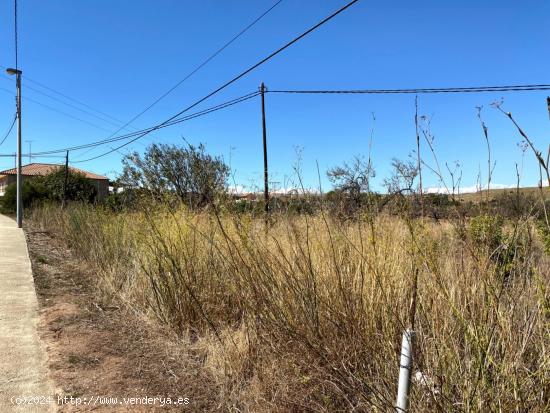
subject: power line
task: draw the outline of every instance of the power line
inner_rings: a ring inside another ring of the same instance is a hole
[[[186,116],[182,118],[176,119],[162,126],[162,128],[171,126],[177,124],[226,108],[248,100],[258,95],[260,92],[254,92],[231,100],[220,104]],[[72,147],[59,149],[50,151],[40,152],[40,154],[44,154],[64,152],[67,150],[71,151],[93,147],[122,140],[128,139],[146,132],[152,131],[154,127],[151,127],[124,135],[112,138]]]
[[[122,122],[117,120],[117,124],[111,120],[105,119],[104,117],[97,115],[90,111],[79,107],[73,104],[66,102],[59,98],[42,91],[38,88],[27,85],[26,88],[35,91],[35,92],[47,97],[66,106],[74,109],[116,127],[119,127]],[[2,76],[5,80],[12,81],[12,79],[6,76]],[[26,78],[27,82],[30,79]]]
[[[43,107],[54,112],[56,112],[65,116],[71,118],[80,122],[88,124],[88,125],[101,130],[109,132],[109,130],[92,122],[86,120],[50,106],[34,99],[24,96],[23,99]],[[12,94],[8,89],[0,87],[0,90]]]
[[[201,69],[233,43],[255,25],[274,9],[278,5],[284,0],[279,0],[259,16],[212,54],[190,72],[181,80],[144,109],[127,122],[112,134],[109,138],[112,137],[139,118],[172,92]]]
[[[108,151],[108,153],[117,152],[123,147],[133,142],[149,133],[159,129],[171,126],[200,117],[237,104],[253,98],[259,95],[259,92],[255,92],[250,94],[226,103],[218,105],[212,108],[206,109],[202,111],[191,114],[182,118],[175,119],[162,125],[155,126],[143,131],[139,131],[123,138],[118,138],[115,140],[122,140],[130,138],[137,135],[134,139]],[[73,161],[72,163],[79,163],[88,161],[106,155],[104,154],[89,159]],[[104,143],[94,144],[94,146],[98,146]]]
[[[491,86],[473,87],[435,88],[413,89],[373,89],[367,90],[363,89],[343,90],[266,90],[266,92],[273,93],[306,94],[366,94],[371,93],[375,94],[384,93],[414,93],[471,92],[517,91],[532,90],[545,90],[550,89],[550,85],[540,84],[542,85]],[[258,96],[260,92],[253,92],[195,113],[182,118],[176,119],[163,125],[162,128],[167,127],[208,114]],[[72,151],[81,149],[92,148],[104,144],[132,138],[146,132],[150,132],[156,128],[153,126],[127,134],[86,144],[37,153],[38,154],[44,154],[64,152],[68,150]]]
[[[251,72],[277,55],[302,39],[359,1],[360,0],[353,0],[348,3],[304,32],[287,43],[263,59],[253,65],[205,96],[189,106],[154,127],[149,131],[141,134],[129,141],[119,146],[114,149],[88,159],[78,161],[81,162],[85,162],[97,159],[107,155],[137,140],[151,132],[159,128],[213,96],[237,81]]]
[[[267,93],[300,94],[416,94],[439,93],[470,93],[493,92],[530,91],[535,91],[550,90],[550,84],[541,84],[537,85],[524,85],[502,86],[488,86],[466,87],[432,88],[395,89],[363,89],[341,90],[268,90]]]
[[[316,94],[393,94],[406,93],[410,94],[415,93],[468,93],[491,92],[516,91],[550,90],[550,85],[544,84],[538,85],[525,85],[503,86],[460,87],[446,88],[401,89],[369,89],[341,90],[278,90],[266,91],[272,93]],[[169,122],[161,127],[171,126],[198,116],[202,116],[202,111],[184,118]],[[156,126],[151,128],[136,132],[125,136],[120,139],[125,139],[155,130]],[[257,92],[249,97],[245,95],[245,99],[257,96]],[[207,109],[205,114],[210,113],[213,109]],[[85,162],[92,159],[77,161],[79,162]],[[125,144],[131,143],[132,141]]]
[[[117,127],[124,123],[124,122],[87,104],[62,93],[43,84],[33,80],[26,76],[25,78],[27,82],[30,82],[59,95],[82,106],[89,108],[90,110],[104,116],[102,117],[94,114],[75,105],[66,102],[56,97],[44,92],[37,88],[27,85],[26,88],[34,91],[51,99],[84,113]],[[50,110],[58,112],[64,115],[80,121],[83,121],[91,125],[91,123],[51,107],[38,101],[34,100],[33,103],[43,106]],[[1,77],[10,82],[14,80],[6,76]],[[93,123],[92,126],[108,131],[108,130],[100,127]],[[135,127],[124,128],[129,129],[137,130]],[[4,66],[0,65],[0,68],[5,69],[7,68]],[[7,91],[5,88],[0,88],[0,90]],[[115,123],[104,118],[112,119]],[[24,99],[28,99],[25,96]]]
[[[65,158],[65,156],[57,155],[38,155],[32,154],[32,157],[35,158]],[[18,155],[14,154],[0,154],[0,158],[12,157],[16,157]],[[29,155],[27,154],[22,154],[22,157],[27,156]]]
[[[57,94],[71,101],[89,109],[120,124],[124,123],[123,121],[91,106],[83,102],[65,94],[43,84],[26,76],[25,78],[27,82],[30,82],[43,88],[47,90]],[[36,88],[32,90],[37,90]],[[29,88],[29,86],[26,87]]]
[[[77,104],[87,108],[92,111],[97,113],[118,123],[117,127],[125,122],[113,116],[91,106],[81,101],[56,90],[26,76],[25,77],[26,82],[30,82],[42,88],[54,93],[67,99]],[[54,100],[56,100],[66,105],[74,108],[78,110],[83,111],[83,110],[73,105],[71,105],[40,90],[27,85],[26,88],[33,90]],[[93,116],[106,122],[108,122],[99,116],[92,114],[88,112],[84,112]],[[7,80],[12,81],[10,77],[2,76]],[[7,67],[0,65],[0,68],[6,69]]]
[[[253,92],[202,110],[174,120],[156,129],[160,129],[187,121],[212,113],[243,102],[253,98],[259,95],[259,92]],[[94,147],[122,140],[125,140],[146,132],[152,131],[154,127],[150,127],[138,131],[112,138],[75,146],[62,148],[46,151],[37,152],[33,153],[33,156],[47,155],[65,152],[68,150],[72,151]]]
[[[3,138],[0,142],[0,146],[2,145],[10,134],[17,119],[17,114],[15,114],[12,122],[6,133]]]
[[[238,39],[253,27],[284,0],[278,0],[270,7],[245,27],[194,69],[175,85],[157,99],[129,121],[124,122],[92,107],[91,106],[64,94],[52,88],[42,84],[29,78],[27,80],[45,89],[46,89],[104,116],[114,120],[119,123],[117,130],[110,135],[107,140],[113,137],[122,130],[127,129],[128,126],[167,96],[183,83],[209,63],[212,60]],[[63,101],[33,87],[27,86],[28,88],[59,102],[103,121],[113,124],[98,116],[76,106]],[[58,110],[34,100],[29,100],[35,103],[80,121],[101,129],[106,129],[79,118]]]

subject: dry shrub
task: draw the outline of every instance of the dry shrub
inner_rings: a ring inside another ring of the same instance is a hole
[[[121,295],[135,309],[145,312],[187,339],[190,353],[194,351],[213,380],[224,411],[391,411],[396,392],[400,338],[407,321],[408,296],[413,272],[419,270],[416,332],[418,339],[414,369],[421,378],[412,384],[411,405],[415,411],[547,411],[550,407],[550,275],[548,258],[541,254],[537,241],[527,250],[507,237],[509,250],[521,249],[522,263],[506,278],[488,248],[479,249],[471,239],[458,236],[451,223],[438,224],[381,216],[369,220],[335,221],[321,211],[312,216],[277,216],[267,232],[262,221],[245,214],[193,213],[184,208],[170,210],[161,205],[150,205],[139,212],[114,213],[87,206],[74,205],[64,211],[46,206],[33,212],[33,219],[47,229],[58,233],[84,259],[96,266],[105,286]],[[520,225],[525,229],[533,225],[528,219]]]

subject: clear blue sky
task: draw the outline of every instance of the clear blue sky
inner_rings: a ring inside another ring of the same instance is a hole
[[[346,12],[201,106],[206,107],[257,89],[262,80],[270,89],[301,88],[400,88],[550,83],[550,3],[546,1],[400,1],[362,0]],[[126,122],[271,5],[275,0],[205,1],[19,0],[20,69],[30,78]],[[306,96],[267,94],[267,117],[271,179],[284,186],[285,176],[291,175],[297,147],[302,148],[302,169],[307,186],[317,186],[317,162],[325,190],[328,186],[323,171],[358,154],[367,154],[373,111],[376,117],[372,154],[379,184],[388,172],[392,157],[406,158],[415,145],[413,95]],[[432,127],[440,162],[461,161],[464,187],[474,185],[480,166],[484,180],[487,172],[485,144],[476,115],[476,106],[482,105],[493,148],[492,158],[497,161],[493,183],[515,184],[515,162],[521,162],[520,139],[509,121],[489,105],[503,97],[505,109],[510,110],[540,148],[548,148],[550,123],[545,99],[550,92],[509,93],[419,96],[420,113],[433,116]],[[301,1],[284,0],[266,18],[132,126],[142,129],[163,120],[235,75],[344,4],[345,0]],[[160,131],[127,148],[140,151],[153,140],[180,143],[182,135],[192,143],[204,142],[210,152],[224,156],[233,166],[238,184],[261,183],[262,162],[259,98],[229,109]],[[117,128],[111,125],[26,88],[24,96],[99,126],[94,127],[24,99],[24,140],[32,140],[33,152],[104,139]],[[12,1],[0,3],[0,66],[14,65]],[[114,177],[121,169],[120,154],[115,154],[77,166]],[[0,89],[0,134],[5,132],[14,111],[14,97]],[[536,185],[538,172],[533,156],[526,153],[523,185]],[[1,154],[15,151],[15,133],[0,149]],[[14,90],[13,82],[0,75],[0,88]],[[82,156],[74,152],[74,159],[89,157],[107,150],[104,146]],[[0,159],[0,169],[13,166],[13,159]],[[428,185],[436,185],[435,177],[427,177]],[[40,88],[23,78],[24,85]]]

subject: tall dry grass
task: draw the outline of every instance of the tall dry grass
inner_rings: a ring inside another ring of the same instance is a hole
[[[129,305],[177,331],[211,376],[222,401],[220,410],[240,412],[297,411],[333,412],[344,411],[391,411],[396,394],[400,337],[408,321],[409,294],[413,273],[418,270],[418,290],[416,320],[417,342],[411,400],[412,411],[550,411],[550,264],[540,250],[529,219],[508,225],[504,230],[509,236],[497,246],[474,239],[468,231],[450,222],[440,224],[382,216],[345,222],[334,220],[321,212],[313,216],[279,216],[267,233],[262,221],[245,214],[199,213],[153,205],[140,212],[114,213],[88,206],[74,205],[65,210],[46,206],[33,210],[32,221],[63,238],[80,257],[96,267],[103,285],[120,295]]]

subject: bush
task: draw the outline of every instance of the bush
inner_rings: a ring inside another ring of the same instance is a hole
[[[37,202],[48,198],[48,191],[41,181],[30,180],[28,181],[24,181],[22,187],[22,201],[24,206],[29,206],[34,204]],[[15,183],[9,185],[6,189],[4,197],[2,199],[1,208],[1,212],[9,214],[16,212],[17,194],[17,187]]]
[[[544,252],[548,255],[550,255],[550,229],[546,223],[545,221],[540,221],[537,228],[542,241],[543,247]]]
[[[487,257],[495,265],[495,269],[498,274],[506,278],[518,273],[531,274],[531,269],[526,267],[527,261],[527,257],[532,246],[532,238],[528,227],[522,226],[516,224],[513,229],[505,231],[504,224],[504,219],[499,215],[481,215],[471,219],[468,229],[469,237],[475,249],[479,254]]]
[[[165,144],[153,144],[146,149],[143,156],[136,152],[125,156],[122,161],[124,166],[120,184],[126,189],[134,189],[141,188],[149,191],[158,199],[174,194],[182,201],[192,208],[201,208],[213,204],[218,195],[225,192],[229,170],[222,158],[213,156],[207,153],[204,145],[183,147]]]
[[[22,187],[22,201],[25,208],[32,206],[45,200],[49,200],[59,202],[63,201],[64,192],[65,168],[61,167],[53,172],[44,176],[37,176],[30,179],[24,179]],[[66,200],[71,201],[94,202],[97,196],[97,191],[93,184],[82,174],[69,171],[66,190]],[[1,205],[1,211],[5,213],[14,213],[16,209],[17,188],[15,183],[7,186]]]
[[[97,196],[97,191],[94,185],[86,178],[84,174],[78,172],[74,172],[69,169],[67,180],[66,193],[66,199],[69,201],[73,201],[94,202]],[[34,178],[35,180],[40,179],[47,191],[48,198],[55,201],[62,201],[64,196],[65,167],[61,167],[41,178]]]
[[[471,219],[468,230],[470,238],[476,247],[489,251],[495,251],[503,242],[503,219],[498,215],[481,215]]]

